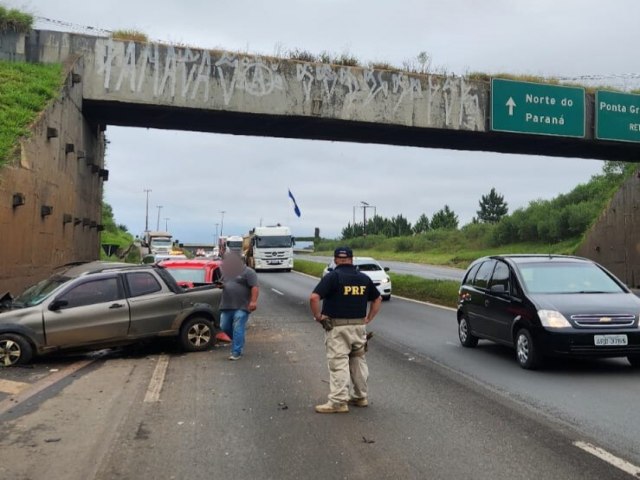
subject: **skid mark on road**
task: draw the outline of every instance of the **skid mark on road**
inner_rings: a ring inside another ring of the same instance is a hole
[[[161,355],[159,358],[151,378],[144,400],[145,403],[149,403],[158,402],[160,399],[160,394],[163,387],[167,369],[169,364],[169,356],[165,355]]]
[[[601,448],[589,443],[580,441],[573,442],[573,445],[595,456],[617,468],[637,478],[640,478],[640,468],[616,456]]]
[[[19,393],[31,385],[24,382],[19,382],[8,380],[4,380],[0,379],[0,393],[10,394],[11,395],[15,395]]]

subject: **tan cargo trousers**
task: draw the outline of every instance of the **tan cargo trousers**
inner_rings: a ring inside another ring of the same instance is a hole
[[[325,341],[330,379],[330,386],[329,401],[336,404],[346,403],[350,399],[349,391],[350,379],[353,389],[352,398],[359,399],[367,398],[367,390],[368,368],[366,361],[364,349],[366,341],[366,325],[335,326],[332,330],[325,332]]]

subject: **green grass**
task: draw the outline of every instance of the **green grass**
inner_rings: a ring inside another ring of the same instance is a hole
[[[440,280],[426,279],[411,275],[389,273],[392,281],[393,294],[399,296],[455,308],[458,302],[458,294],[460,283],[452,280]]]
[[[63,81],[61,65],[43,65],[0,61],[0,166],[7,163],[14,153],[20,138],[28,136],[30,132],[29,127],[52,99],[57,96]]]
[[[294,264],[294,270],[303,273],[313,276],[317,277],[321,277],[325,266],[323,263],[320,263],[311,261],[295,259]]]
[[[112,244],[118,246],[118,253],[111,256],[107,256],[102,248],[100,254],[102,260],[119,261],[125,261],[129,263],[140,263],[141,260],[138,248],[133,248],[124,260],[117,255],[124,253],[134,242],[133,236],[128,232],[116,224],[112,207],[107,203],[103,201],[102,214],[102,222],[104,229],[100,234],[100,240],[101,244]]]
[[[423,279],[417,276],[389,273],[392,280],[393,294],[395,295],[445,306],[452,307],[457,307],[459,283],[455,281]],[[320,278],[326,265],[315,262],[296,259],[294,265],[294,270],[300,272]]]
[[[580,239],[572,239],[551,245],[532,243],[520,243],[488,248],[451,248],[445,245],[436,247],[431,250],[422,252],[396,252],[377,248],[363,249],[354,249],[356,255],[373,257],[378,260],[397,261],[465,268],[476,259],[484,256],[502,254],[534,253],[553,254],[574,254]],[[324,248],[315,250],[315,255],[326,255],[332,252],[332,248]],[[347,240],[342,243],[349,243]]]
[[[8,9],[0,5],[0,33],[11,32],[25,33],[32,29],[34,19],[31,14],[15,9]]]

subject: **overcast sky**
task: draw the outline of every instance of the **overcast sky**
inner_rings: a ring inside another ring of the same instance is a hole
[[[324,236],[336,236],[352,216],[352,206],[363,200],[377,206],[379,215],[405,214],[413,223],[421,212],[431,213],[448,203],[466,223],[476,214],[478,198],[492,187],[503,193],[513,210],[537,198],[549,198],[584,181],[602,168],[599,161],[311,141],[293,140],[109,127],[107,163],[111,173],[105,198],[113,205],[117,221],[136,233],[144,230],[144,188],[151,188],[151,226],[155,228],[158,205],[163,205],[161,225],[168,216],[169,229],[184,243],[212,240],[221,210],[225,210],[224,234],[240,234],[259,223],[290,223],[297,235],[309,235],[319,226]],[[434,64],[457,74],[471,71],[528,73],[569,77],[583,75],[611,75],[640,72],[640,27],[640,0],[534,0],[436,0],[318,0],[222,1],[200,0],[111,0],[97,3],[83,0],[6,0],[0,3],[26,8],[38,16],[108,29],[135,28],[145,32],[152,38],[200,46],[271,54],[296,47],[312,51],[350,52],[362,59],[399,64],[425,50],[431,54]],[[287,188],[294,191],[303,216],[297,220],[288,203]]]

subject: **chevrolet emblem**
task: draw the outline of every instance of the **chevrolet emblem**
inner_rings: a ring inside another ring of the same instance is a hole
[[[613,320],[609,317],[601,317],[599,320],[600,323],[609,323]]]

